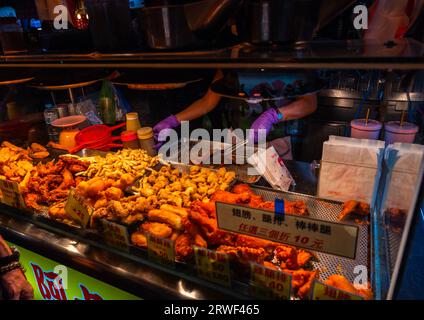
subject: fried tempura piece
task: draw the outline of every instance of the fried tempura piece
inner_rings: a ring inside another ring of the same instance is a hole
[[[141,229],[144,231],[149,233],[156,237],[163,238],[167,238],[172,235],[173,230],[167,225],[162,223],[156,222],[146,222],[141,225]]]
[[[146,248],[147,246],[147,239],[144,233],[140,231],[135,231],[131,236],[131,241],[135,246]]]
[[[184,208],[178,207],[171,205],[167,204],[163,204],[160,208],[161,210],[165,210],[176,214],[180,216],[182,218],[187,218],[188,216],[188,211]]]
[[[169,225],[173,228],[177,230],[181,230],[183,229],[182,218],[178,215],[169,211],[163,210],[150,210],[147,215],[149,220],[152,221],[165,223]]]
[[[255,262],[261,264],[268,258],[269,254],[262,248],[254,249],[256,248],[242,247],[237,247],[221,245],[216,251],[228,254],[228,255],[242,264],[247,264],[250,262]]]

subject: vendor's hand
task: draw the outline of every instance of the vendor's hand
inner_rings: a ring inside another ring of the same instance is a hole
[[[0,286],[2,287],[7,299],[14,300],[30,300],[34,298],[34,291],[30,283],[28,282],[23,273],[21,269],[15,269],[0,276]]]
[[[273,125],[279,122],[279,119],[277,113],[274,109],[268,109],[268,110],[264,112],[255,120],[250,129],[251,129],[250,134],[248,138],[251,142],[253,139],[254,143],[258,143],[259,130],[264,130],[266,135],[267,136],[271,130]]]
[[[155,147],[157,151],[163,145],[164,141],[158,141],[158,139],[159,135],[162,130],[168,130],[173,129],[179,126],[180,125],[180,121],[173,115],[171,115],[157,124],[153,129],[154,133],[154,136],[156,143]]]

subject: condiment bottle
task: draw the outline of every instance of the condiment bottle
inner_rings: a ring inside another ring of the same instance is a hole
[[[141,127],[139,120],[138,113],[136,112],[131,112],[126,115],[126,129],[129,131],[136,131],[140,129]]]
[[[136,131],[123,131],[121,134],[121,139],[123,143],[124,148],[129,149],[138,149],[140,148],[138,140]]]
[[[153,156],[157,155],[156,148],[155,150],[154,143],[154,136],[153,129],[150,127],[143,127],[137,131],[137,134],[139,142],[140,147],[145,150],[148,154],[148,155]]]

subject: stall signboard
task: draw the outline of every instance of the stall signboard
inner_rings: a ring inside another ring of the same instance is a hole
[[[129,239],[129,235],[127,227],[118,223],[106,220],[107,219],[100,219],[101,224],[102,228],[102,232],[105,242],[109,245],[124,251],[129,251],[130,242]]]
[[[300,216],[292,215],[284,215],[270,211],[251,208],[249,207],[217,202],[216,205],[216,211],[219,229],[243,234],[285,244],[353,259],[355,259],[359,228],[355,226],[337,223]]]
[[[32,286],[34,290],[34,299],[37,300],[140,300],[140,298],[96,279],[88,276],[73,269],[16,245],[9,243],[9,245],[17,247],[21,255],[20,260],[26,271],[25,275]]]
[[[169,239],[156,237],[151,234],[147,234],[147,244],[148,258],[152,261],[170,268],[175,268],[175,242]]]
[[[250,283],[250,295],[256,298],[263,299],[269,299],[290,300],[291,290],[292,276],[279,270],[271,269],[256,263],[250,263],[251,276]]]
[[[76,221],[81,224],[81,226],[85,228],[90,220],[90,218],[94,210],[94,209],[90,207],[84,203],[77,197],[75,193],[75,189],[71,189],[69,193],[65,208],[66,213]]]
[[[228,255],[220,252],[218,252],[204,248],[194,246],[195,259],[198,276],[209,281],[225,286],[230,287],[231,285],[230,271],[230,267]]]
[[[19,189],[19,185],[17,182],[6,180],[0,179],[0,190],[1,194],[0,198],[1,202],[9,206],[20,209],[24,209],[27,207],[26,206],[21,193]]]
[[[364,300],[364,298],[358,295],[353,294],[325,284],[319,281],[315,280],[313,286],[311,293],[311,300]]]

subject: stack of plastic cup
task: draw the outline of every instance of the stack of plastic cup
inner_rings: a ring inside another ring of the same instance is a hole
[[[351,121],[351,138],[378,140],[382,126],[382,124],[378,121],[369,119],[367,122],[366,119],[356,119]]]
[[[398,142],[409,143],[413,143],[417,132],[419,131],[419,127],[412,123],[405,122],[401,125],[401,121],[391,121],[386,123],[385,124],[385,139],[386,145],[392,144]]]

